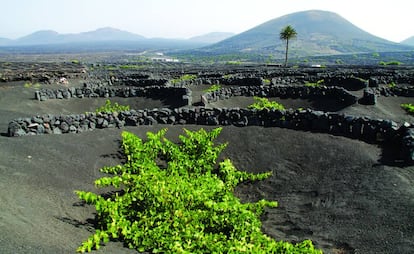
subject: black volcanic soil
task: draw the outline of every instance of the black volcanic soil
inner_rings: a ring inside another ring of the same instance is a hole
[[[229,142],[228,146],[222,155],[233,160],[238,169],[254,172],[273,171],[273,176],[265,181],[240,185],[235,192],[245,201],[255,201],[262,198],[279,201],[279,207],[267,210],[263,217],[263,231],[279,240],[298,241],[310,239],[326,253],[414,253],[414,167],[396,167],[380,164],[383,147],[341,137],[276,128],[248,127],[241,128],[229,126],[224,128],[217,142]],[[39,102],[33,99],[33,88],[24,88],[21,83],[2,83],[0,87],[0,133],[0,183],[0,253],[74,253],[76,249],[93,231],[94,208],[80,206],[74,190],[95,190],[93,181],[100,176],[99,168],[119,163],[117,156],[121,129],[108,129],[76,134],[30,136],[11,138],[5,136],[9,120],[38,114],[77,113],[92,111],[105,100],[74,99]],[[413,122],[413,118],[406,115],[398,106],[401,98],[380,98],[377,107],[357,105],[341,110],[345,112],[399,120],[404,119]],[[165,106],[160,101],[135,99],[119,99],[119,103],[131,104],[135,108],[148,108]],[[110,243],[98,252],[102,253],[136,253],[117,243]],[[144,139],[146,131],[156,131],[167,126],[125,127]],[[181,133],[183,127],[194,130],[201,126],[168,126],[167,136],[174,140]],[[245,106],[247,98],[236,98],[221,102],[221,106]],[[285,103],[297,107],[311,106],[308,101],[292,100]]]

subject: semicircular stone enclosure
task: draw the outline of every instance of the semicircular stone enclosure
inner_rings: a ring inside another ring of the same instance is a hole
[[[28,79],[33,83],[61,83],[57,88],[38,88],[32,96],[41,104],[53,100],[70,101],[106,99],[132,103],[130,109],[116,112],[88,112],[68,114],[48,114],[10,120],[7,132],[10,137],[47,134],[73,134],[104,128],[121,128],[125,126],[156,125],[182,125],[186,124],[223,126],[227,125],[287,128],[302,131],[325,133],[362,140],[366,142],[395,147],[395,160],[403,164],[414,164],[414,133],[413,116],[401,109],[401,116],[386,115],[381,109],[381,105],[399,107],[414,97],[414,72],[408,68],[379,68],[375,67],[335,68],[279,68],[263,66],[167,66],[154,70],[150,68],[122,69],[115,64],[102,64],[86,66],[73,65],[67,67],[74,73],[68,72],[63,73],[50,72],[40,75],[32,74],[29,78],[14,71],[14,75],[2,75],[1,81],[9,82]],[[285,109],[255,109],[250,107],[256,97],[265,98],[283,104]],[[70,80],[81,77],[83,81],[76,86],[72,86]],[[152,104],[135,103],[136,101],[156,102]]]

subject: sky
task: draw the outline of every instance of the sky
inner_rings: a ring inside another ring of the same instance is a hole
[[[355,25],[372,34],[393,41],[398,42],[414,35],[414,3],[410,0],[267,0],[0,0],[1,13],[0,18],[0,37],[15,39],[39,30],[52,30],[64,34],[90,31],[105,27],[113,27],[142,35],[148,38],[160,37],[167,38],[188,38],[212,32],[227,32],[240,33],[275,18],[295,12],[309,10],[322,10],[335,12]]]

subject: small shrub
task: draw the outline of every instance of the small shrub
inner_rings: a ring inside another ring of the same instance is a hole
[[[392,81],[391,83],[387,84],[387,87],[392,88],[396,87],[396,83]]]
[[[269,79],[264,79],[263,82],[265,85],[270,85],[271,84],[271,80]]]
[[[177,84],[185,81],[189,81],[193,80],[197,78],[197,75],[190,74],[186,74],[178,78],[174,79],[171,80],[172,85],[173,84]]]
[[[405,104],[402,104],[400,105],[406,112],[410,114],[414,114],[414,105],[409,103]]]
[[[337,59],[336,58],[335,63],[339,65],[344,63],[342,59]]]
[[[118,70],[118,67],[114,66],[105,66],[105,69],[111,71]]]
[[[232,74],[225,74],[227,75],[223,75],[223,79],[230,79],[234,77],[234,75]]]
[[[316,82],[309,82],[305,83],[305,86],[310,87],[319,87],[324,84],[324,80],[322,79],[323,80],[319,80],[315,83]]]
[[[208,89],[202,91],[206,93],[209,92],[213,92],[217,91],[221,89],[221,85],[217,84],[213,84],[215,85],[211,85]]]
[[[36,89],[41,87],[41,84],[39,83],[34,83],[34,84],[30,82],[26,82],[24,85],[25,88],[36,88]]]
[[[375,53],[372,53],[372,56],[376,58],[379,58],[380,56],[381,55],[377,52],[373,52]]]
[[[226,65],[241,65],[241,61],[228,61],[227,60]]]
[[[110,100],[106,100],[105,105],[95,110],[97,111],[94,112],[98,113],[102,112],[107,113],[117,112],[126,111],[130,110],[130,108],[127,104],[126,106],[120,105],[117,103],[112,104]]]
[[[396,66],[395,65],[397,66],[402,64],[402,62],[396,61],[391,61],[387,62],[381,61],[380,60],[379,65],[385,66],[392,65]]]
[[[254,97],[255,101],[256,102],[248,106],[249,109],[255,109],[259,110],[268,109],[279,110],[283,110],[285,109],[283,105],[274,101],[270,101],[266,98],[259,97],[256,96]]]
[[[74,64],[78,64],[81,62],[79,60],[75,59],[74,59],[70,61]]]

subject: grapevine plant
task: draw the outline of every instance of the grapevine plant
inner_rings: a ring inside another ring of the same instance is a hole
[[[255,96],[254,99],[255,101],[256,102],[248,106],[249,109],[254,109],[261,110],[265,109],[276,110],[283,110],[285,109],[283,105],[282,104],[275,101],[271,101],[267,98],[264,98]]]
[[[211,85],[208,89],[206,89],[202,92],[213,92],[217,91],[221,89],[221,85],[217,84],[213,84],[215,85]]]
[[[185,135],[179,135],[181,141],[178,145],[165,138],[166,128],[156,133],[147,132],[147,142],[129,132],[122,132],[122,148],[125,160],[122,165],[101,168],[101,171],[112,175],[95,180],[96,187],[114,187],[119,189],[108,197],[90,192],[76,191],[80,199],[95,206],[97,214],[97,230],[78,248],[78,252],[89,252],[93,249],[99,249],[102,243],[117,239],[140,252],[148,251],[154,253],[302,253],[322,253],[315,249],[310,239],[296,244],[275,240],[262,233],[260,217],[265,207],[276,207],[278,202],[261,200],[256,203],[242,203],[233,193],[234,189],[239,183],[249,180],[261,180],[269,177],[271,173],[253,174],[237,170],[229,158],[217,163],[218,156],[227,144],[215,145],[213,141],[221,131],[221,127],[208,132],[202,129],[193,132],[185,129]]]
[[[405,103],[407,104],[402,104],[400,105],[407,113],[412,114],[414,115],[414,105],[409,103]]]
[[[130,110],[130,108],[128,105],[124,106],[125,105],[120,105],[116,102],[112,104],[110,100],[106,100],[104,105],[100,107],[95,110],[96,113],[102,112],[107,113],[111,113],[115,112],[126,111]]]
[[[310,87],[320,87],[324,84],[324,80],[322,79],[323,80],[319,80],[316,82],[307,82],[305,85],[305,86]]]

